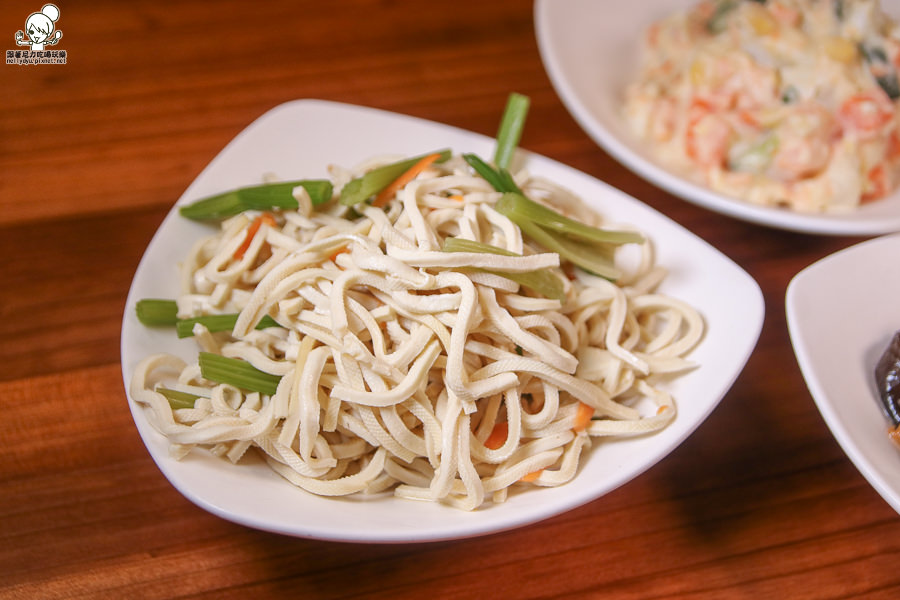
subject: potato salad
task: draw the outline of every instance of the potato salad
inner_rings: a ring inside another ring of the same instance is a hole
[[[759,205],[779,206],[802,212],[845,212],[889,194],[900,182],[900,141],[897,116],[900,93],[896,69],[900,62],[900,31],[875,0],[703,0],[687,11],[674,14],[650,26],[643,37],[644,49],[639,77],[626,89],[624,111],[632,130],[654,147],[660,162],[721,193]]]

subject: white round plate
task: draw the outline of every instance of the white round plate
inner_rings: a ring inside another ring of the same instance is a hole
[[[143,408],[130,401],[133,418],[150,454],[169,481],[190,500],[216,515],[252,527],[303,537],[364,542],[408,542],[468,537],[508,529],[541,520],[595,499],[634,478],[668,454],[706,418],[733,383],[756,344],[764,316],[763,299],[757,283],[739,267],[701,239],[636,200],[587,175],[522,150],[516,158],[532,172],[559,182],[584,198],[610,220],[636,224],[656,243],[659,262],[671,271],[661,290],[697,306],[705,319],[709,331],[691,356],[700,366],[671,385],[679,412],[674,424],[656,435],[611,441],[597,440],[573,481],[559,488],[537,489],[511,494],[507,502],[467,513],[447,506],[398,499],[387,493],[376,497],[325,498],[314,496],[291,485],[259,462],[235,465],[196,450],[179,462],[168,456],[166,440],[148,424]],[[214,193],[259,182],[266,171],[286,179],[326,177],[328,164],[351,166],[379,153],[414,155],[442,148],[491,156],[493,139],[440,124],[371,109],[316,100],[297,100],[279,106],[266,113],[236,137],[191,184],[177,204],[184,204]],[[123,320],[121,344],[123,375],[127,387],[137,363],[148,354],[166,351],[194,362],[198,350],[191,339],[178,340],[173,333],[142,327],[133,312],[138,299],[174,297],[177,292],[176,266],[197,238],[210,232],[210,227],[181,218],[173,208],[158,230],[142,258],[131,287]]]
[[[900,255],[900,233],[865,241],[833,254],[807,267],[792,279],[786,292],[786,316],[791,339],[800,369],[822,416],[845,452],[861,473],[892,507],[900,513],[900,450],[887,437],[888,424],[879,403],[874,377],[875,366],[896,331],[900,329],[900,278],[896,277],[896,257]]]
[[[758,206],[720,194],[687,179],[663,166],[654,156],[650,147],[631,132],[621,116],[624,88],[636,76],[643,33],[651,23],[674,12],[685,9],[691,5],[683,0],[644,0],[623,3],[610,0],[537,0],[534,9],[535,25],[540,53],[549,76],[561,100],[578,123],[604,150],[635,173],[674,195],[703,207],[740,219],[782,229],[829,235],[874,235],[900,231],[900,189],[882,200],[866,204],[848,215],[805,214],[774,207]],[[900,0],[887,0],[881,3],[888,14],[900,15]]]

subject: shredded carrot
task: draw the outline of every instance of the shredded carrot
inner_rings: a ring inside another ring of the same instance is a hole
[[[595,409],[580,401],[576,413],[573,429],[576,433],[585,430],[589,425],[595,411]]]
[[[257,232],[263,223],[272,226],[277,225],[274,216],[269,213],[263,213],[251,222],[244,239],[241,245],[236,250],[233,255],[234,259],[239,260],[243,257]]]
[[[449,198],[458,202],[462,202],[464,201],[464,197],[462,195],[458,194],[454,194],[454,195],[449,196]]]
[[[343,246],[334,251],[329,257],[329,261],[336,262],[337,256],[341,254],[350,252],[349,246]]]
[[[688,110],[688,121],[692,125],[715,110],[713,104],[705,99],[695,96],[690,103]]]
[[[742,122],[748,125],[757,129],[761,128],[761,124],[756,114],[755,114],[749,110],[743,110],[739,112],[739,117]]]
[[[536,480],[542,473],[544,469],[541,469],[527,474],[520,479],[521,482],[532,482]]]
[[[378,193],[372,205],[376,207],[382,206],[388,202],[396,193],[396,192],[404,187],[430,165],[440,158],[440,153],[435,153],[422,158],[396,179],[386,186],[382,191]]]
[[[484,443],[485,447],[495,450],[500,448],[505,442],[508,436],[508,422],[497,422],[490,434]]]
[[[884,168],[884,164],[880,163],[871,169],[867,175],[867,185],[861,197],[861,202],[865,203],[885,196],[891,190],[890,176],[888,171]]]
[[[650,48],[657,48],[659,44],[659,41],[661,26],[657,23],[652,25],[648,28],[646,32],[646,36],[647,42]]]
[[[900,134],[894,129],[889,137],[888,142],[887,159],[891,160],[895,160],[900,157]]]
[[[900,446],[900,428],[891,428],[888,432],[889,438],[892,442],[898,446]]]

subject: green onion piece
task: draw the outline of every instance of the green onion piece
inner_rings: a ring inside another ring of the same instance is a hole
[[[727,157],[727,166],[729,170],[742,172],[761,173],[769,164],[779,148],[779,140],[774,134],[770,133],[748,146],[733,145]]]
[[[200,352],[199,357],[199,363],[201,371],[201,376],[213,382],[231,385],[246,390],[257,392],[271,396],[275,394],[281,376],[270,374],[256,368],[246,361],[235,358],[231,358],[208,352]]]
[[[172,409],[194,408],[195,401],[202,396],[194,394],[157,386],[156,391],[160,393],[167,398]]]
[[[509,167],[512,157],[521,137],[531,100],[526,96],[513,92],[509,97],[502,117],[497,136],[497,144],[494,156],[494,163],[498,168],[505,169]]]
[[[350,181],[342,188],[340,196],[340,203],[345,205],[352,206],[365,201],[382,190],[423,158],[435,153],[429,153],[423,155],[378,167],[357,178]],[[439,163],[444,162],[451,157],[451,151],[446,149],[439,152],[440,156],[435,162]]]
[[[471,167],[497,191],[508,193],[523,193],[515,183],[509,172],[504,168],[495,169],[475,154],[463,154],[462,157]]]
[[[192,337],[194,324],[199,323],[203,324],[210,332],[231,331],[234,327],[239,315],[237,314],[218,314],[216,315],[206,315],[177,320],[175,324],[177,334],[179,338]],[[268,315],[265,315],[256,326],[256,329],[264,329],[270,327],[281,327],[278,323]]]
[[[295,187],[302,187],[307,191],[314,207],[332,199],[333,187],[329,180],[296,180],[298,181],[280,182],[240,188],[202,199],[179,209],[180,214],[188,219],[201,220],[219,219],[232,216],[248,210],[267,210],[276,208],[294,210],[298,208],[298,203],[292,194]]]
[[[708,20],[706,24],[707,31],[714,34],[720,33],[726,29],[728,20],[739,4],[736,0],[718,0],[714,12]]]
[[[796,87],[792,85],[788,85],[783,89],[780,99],[785,104],[789,104],[795,102],[800,99],[800,94]]]
[[[898,75],[895,67],[889,59],[883,47],[874,42],[863,42],[858,46],[875,80],[891,100],[897,100],[900,95],[900,82],[898,82]]]
[[[502,185],[506,193],[515,193],[522,194],[521,190],[515,182],[509,171],[501,168],[498,171]]]
[[[517,273],[484,269],[475,269],[504,277],[545,297],[555,299],[561,302],[565,300],[564,288],[561,280],[547,270],[543,270],[524,273]],[[513,252],[490,245],[459,238],[446,238],[442,250],[446,252],[473,252],[488,253],[507,256],[521,256]]]
[[[147,326],[170,326],[175,324],[177,319],[177,306],[174,300],[156,299],[142,299],[137,302],[136,307],[136,312],[138,320],[143,324]]]
[[[630,231],[610,230],[599,229],[568,218],[549,208],[531,200],[521,194],[505,193],[494,207],[499,212],[518,224],[521,219],[537,223],[543,228],[588,241],[609,244],[642,243],[645,238],[639,233]]]

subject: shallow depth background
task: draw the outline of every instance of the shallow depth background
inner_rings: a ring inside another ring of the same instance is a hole
[[[794,360],[784,320],[784,290],[793,275],[811,262],[862,239],[794,234],[739,222],[678,200],[634,176],[598,149],[567,114],[544,73],[535,41],[531,2],[515,0],[442,4],[406,1],[286,2],[60,2],[59,22],[67,65],[0,65],[0,365],[0,441],[0,598],[235,598],[298,595],[314,598],[514,597],[697,598],[789,597],[793,598],[896,597],[899,519],[847,460],[819,415]],[[589,505],[531,527],[471,540],[429,544],[365,546],[288,538],[236,526],[198,509],[169,486],[144,450],[129,414],[120,374],[118,336],[128,286],[144,248],[168,209],[200,171],[234,135],[267,110],[293,98],[319,98],[378,107],[492,135],[509,91],[530,95],[532,107],[522,145],[602,179],[645,202],[703,237],[745,268],[762,285],[768,309],[760,341],[743,374],[710,419],[676,451],[637,480]],[[6,5],[0,16],[0,48],[16,50],[14,36],[41,2]]]

